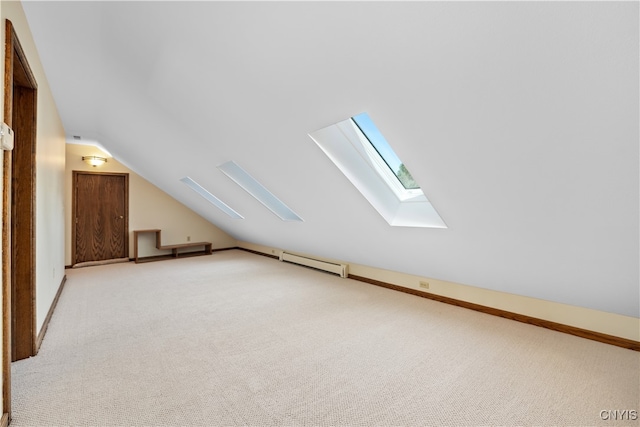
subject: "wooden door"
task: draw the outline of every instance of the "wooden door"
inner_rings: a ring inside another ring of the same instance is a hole
[[[35,222],[36,192],[35,145],[35,110],[37,102],[37,93],[35,89],[14,85],[13,90],[13,126],[15,133],[14,149],[12,153],[11,178],[11,289],[12,319],[12,362],[33,356],[37,353],[36,342],[35,273],[36,269],[35,248],[36,231]]]
[[[79,172],[75,170],[73,174],[74,188],[74,216],[75,220],[73,237],[73,264],[92,261],[98,261],[123,258],[128,257],[128,174]]]
[[[33,356],[37,353],[36,338],[36,291],[35,282],[36,260],[35,254],[36,240],[35,226],[36,172],[37,82],[11,22],[5,19],[4,122],[14,129],[14,151],[2,151],[3,172],[2,254],[2,336],[2,416],[0,423],[7,424],[11,413],[11,361]]]

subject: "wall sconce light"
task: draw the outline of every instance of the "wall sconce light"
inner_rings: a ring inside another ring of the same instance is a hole
[[[94,167],[100,166],[107,162],[107,159],[103,157],[95,156],[83,156],[82,159],[84,161],[88,164]]]

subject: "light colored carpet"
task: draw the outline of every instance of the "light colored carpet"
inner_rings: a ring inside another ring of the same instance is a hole
[[[499,318],[303,268],[234,249],[205,256],[142,264],[114,264],[67,271],[68,279],[38,356],[13,364],[13,426],[151,426],[320,425],[325,426],[558,425],[639,425],[638,421],[602,421],[600,410],[639,410],[640,354],[627,350]]]

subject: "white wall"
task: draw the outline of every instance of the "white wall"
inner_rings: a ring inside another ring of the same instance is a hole
[[[43,40],[78,47],[79,51],[47,49],[43,56],[60,86],[59,101],[82,136],[85,116],[92,118],[106,148],[148,180],[240,240],[341,259],[390,270],[628,316],[639,317],[638,184],[638,2],[194,2],[186,6],[178,2],[91,2],[55,4],[33,1],[34,21],[43,24]],[[306,134],[367,110],[450,228],[438,230],[389,227]],[[304,219],[303,223],[282,222],[214,167],[233,159]],[[235,221],[213,208],[179,182],[187,174],[245,217]],[[45,33],[52,13],[69,25]],[[69,67],[80,52],[92,59]],[[76,81],[93,83],[78,95]],[[99,98],[99,108],[87,106]],[[87,51],[85,45],[102,47]]]
[[[108,149],[154,184],[239,240],[353,262],[362,265],[509,294],[635,318],[639,317],[639,131],[638,2],[189,2],[101,2],[63,3],[33,2],[25,5],[44,45],[52,42],[66,49],[43,49],[42,56],[58,85],[60,106],[81,135],[88,116]],[[447,224],[448,230],[390,228],[306,134],[364,111],[370,114]],[[214,167],[233,159],[303,218],[303,223],[282,222]],[[209,206],[179,181],[187,174],[246,217],[235,221]],[[51,29],[51,15],[67,24]],[[91,58],[68,67],[78,57]],[[76,83],[89,80],[84,89]],[[88,105],[99,99],[99,108]]]

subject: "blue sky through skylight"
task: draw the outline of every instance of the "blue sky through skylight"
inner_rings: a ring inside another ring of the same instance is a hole
[[[397,171],[402,163],[395,153],[391,148],[385,138],[377,128],[367,113],[362,113],[352,117],[352,118],[378,152],[393,171]]]
[[[367,113],[362,113],[352,117],[352,119],[356,124],[394,174],[406,189],[416,189],[421,187],[414,181],[406,167],[403,167],[403,171],[400,170],[403,163],[395,153],[389,144],[370,118]]]

